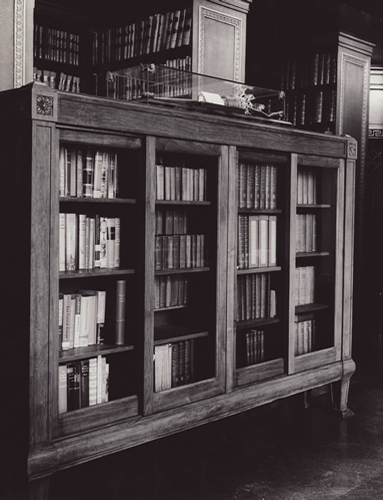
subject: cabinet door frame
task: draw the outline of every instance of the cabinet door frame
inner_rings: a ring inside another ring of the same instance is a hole
[[[168,139],[151,136],[147,138],[146,146],[145,229],[145,286],[144,369],[144,389],[143,414],[146,415],[209,398],[225,392],[225,372],[226,320],[226,283],[227,263],[226,259],[227,247],[227,201],[228,179],[229,147],[211,143],[205,143],[174,138]],[[216,345],[215,362],[216,367],[214,377],[164,391],[155,393],[153,381],[154,323],[154,247],[156,186],[156,151],[176,153],[184,153],[215,157],[217,161],[217,215],[216,288],[216,302],[215,321],[216,325],[215,340]]]

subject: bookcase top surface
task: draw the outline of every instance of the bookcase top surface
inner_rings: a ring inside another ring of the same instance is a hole
[[[287,124],[250,116],[238,115],[209,103],[183,103],[177,104],[164,102],[158,103],[150,99],[137,102],[125,102],[103,97],[72,93],[54,90],[43,84],[34,82],[21,88],[0,93],[0,107],[19,111],[11,116],[15,119],[32,119],[56,122],[57,127],[78,128],[143,136],[151,135],[159,137],[187,140],[248,148],[258,148],[267,150],[343,158],[349,155],[350,148],[349,143],[356,145],[356,141],[349,137],[343,137],[297,129]]]

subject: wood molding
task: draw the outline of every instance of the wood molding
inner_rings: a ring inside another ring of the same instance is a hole
[[[24,0],[15,0],[14,3],[14,88],[21,87],[24,83],[24,69],[25,63],[24,59],[25,53],[25,36],[24,38],[25,30],[25,5]]]
[[[242,20],[236,17],[230,16],[221,12],[207,8],[203,6],[200,6],[199,19],[200,17],[198,40],[198,49],[199,53],[198,62],[198,72],[202,74],[206,74],[206,71],[204,67],[205,49],[206,40],[205,33],[205,20],[210,19],[220,23],[222,23],[233,26],[235,31],[234,40],[234,51],[235,55],[234,59],[233,80],[237,81],[241,81],[241,69],[242,65],[241,48],[242,26]]]

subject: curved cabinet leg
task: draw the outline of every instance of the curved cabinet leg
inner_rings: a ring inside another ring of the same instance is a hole
[[[48,500],[49,496],[49,487],[51,475],[43,478],[32,481],[29,484],[29,500]]]
[[[341,380],[332,384],[331,387],[332,402],[334,406],[335,411],[339,412],[342,418],[349,418],[355,414],[348,408],[348,399],[350,383],[351,376],[352,376],[355,370],[355,364],[351,359],[349,364],[345,366],[344,372]]]

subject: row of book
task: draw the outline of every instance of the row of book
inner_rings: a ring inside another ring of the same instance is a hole
[[[40,69],[34,66],[33,71],[33,80],[44,83],[50,87],[56,89],[76,93],[80,93],[80,77],[78,76],[70,75],[63,72],[59,72],[59,78],[57,78],[57,72],[46,69]]]
[[[167,270],[205,267],[205,235],[189,234],[185,235],[155,236],[155,271]]]
[[[191,98],[193,82],[191,73],[192,69],[192,60],[190,55],[185,57],[166,60],[162,66],[156,65],[154,71],[143,73],[141,66],[129,68],[122,73],[107,73],[107,97],[116,99],[129,101],[145,97],[170,98],[178,97]]]
[[[295,336],[294,351],[296,356],[312,352],[314,344],[315,336],[315,327],[316,329],[315,319],[309,319],[301,321],[296,320],[295,325]]]
[[[296,252],[315,252],[317,248],[316,241],[316,214],[296,214]]]
[[[297,205],[306,204],[315,205],[317,202],[317,170],[311,167],[298,167],[297,178]]]
[[[296,268],[295,273],[295,288],[296,306],[314,303],[315,293],[315,270],[314,266],[302,266]]]
[[[192,15],[191,9],[187,8],[165,13],[165,14],[158,13],[150,16],[137,22],[100,32],[93,32],[93,64],[100,64],[126,60],[163,51],[180,47],[190,46],[191,41]]]
[[[187,305],[188,280],[187,276],[181,275],[167,275],[165,276],[155,276],[155,299],[154,308],[159,309]]]
[[[81,289],[74,293],[59,293],[59,344],[60,350],[65,350],[93,345],[99,345],[104,343],[103,330],[105,324],[106,304],[106,290]],[[115,303],[115,329],[113,342],[117,345],[123,345],[125,340],[125,315],[126,293],[126,280],[117,280],[116,284]],[[111,337],[107,340],[112,341]]]
[[[207,172],[205,168],[190,168],[184,165],[164,165],[159,162],[156,166],[156,199],[160,201],[162,200],[175,201],[206,201],[207,197],[206,190],[206,184]]]
[[[253,329],[246,333],[246,355],[247,365],[251,365],[260,363],[264,361],[265,350],[264,347],[264,339],[265,335],[263,330]]]
[[[34,57],[41,59],[79,66],[80,35],[42,25],[35,24],[34,37]]]
[[[69,271],[100,268],[120,268],[120,218],[103,217],[98,215],[92,216],[87,216],[86,214],[66,213],[59,213],[59,271]]]
[[[269,277],[267,273],[256,273],[248,275],[238,275],[237,280],[237,321],[242,321],[265,318],[272,318],[276,316],[276,291],[270,288],[269,281]]]
[[[277,209],[277,166],[270,164],[255,164],[240,162],[238,166],[238,204],[239,208],[258,209]]]
[[[96,357],[84,360],[76,361],[61,365],[59,365],[59,414],[102,403],[108,401],[109,381],[109,364],[103,356],[100,355]]]
[[[195,380],[194,369],[194,339],[159,345],[154,346],[154,387],[156,393],[161,391],[191,383]]]
[[[253,215],[249,216],[240,214],[238,217],[238,246],[237,263],[238,269],[244,269],[262,267],[271,267],[276,265],[277,216]]]
[[[111,199],[116,198],[118,191],[118,153],[109,150],[88,148],[84,149],[78,147],[61,145],[59,153],[59,195],[66,197],[106,198]]]
[[[287,91],[302,88],[313,87],[321,85],[331,85],[336,83],[337,77],[337,54],[334,52],[326,52],[322,53],[315,53],[300,57],[288,59],[283,63],[281,83],[281,89]]]
[[[174,235],[187,234],[188,222],[187,212],[184,209],[156,208],[155,214],[156,218],[156,224],[155,235]]]
[[[320,90],[310,93],[294,94],[286,97],[286,109],[285,111],[288,122],[289,121],[295,126],[300,126],[318,124],[331,124],[335,122],[336,116],[336,105],[337,97],[336,90],[330,89],[324,91]]]
[[[102,329],[105,323],[106,297],[106,292],[98,290],[79,290],[78,293],[60,293],[59,298],[59,342],[61,350],[65,350],[103,343]]]

